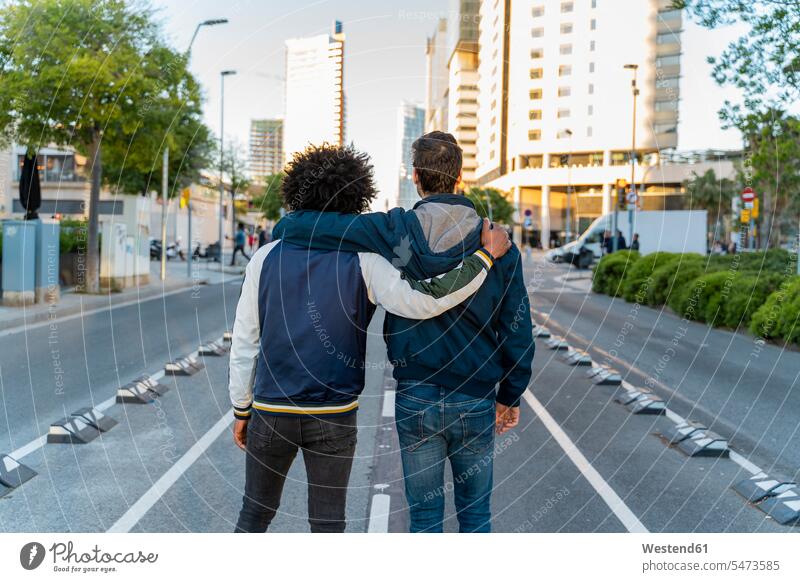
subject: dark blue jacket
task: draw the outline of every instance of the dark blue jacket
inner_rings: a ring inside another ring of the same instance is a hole
[[[426,321],[411,320],[387,314],[384,326],[384,334],[396,379],[430,382],[477,397],[492,398],[505,405],[517,405],[530,380],[534,346],[529,301],[525,287],[519,250],[514,246],[505,256],[498,260],[479,291],[469,300],[437,317]],[[290,213],[276,225],[272,236],[305,248],[379,253],[412,278],[425,279],[439,275],[458,265],[464,256],[472,253],[480,247],[480,222],[469,199],[453,194],[427,196],[411,211],[396,209],[389,212],[357,215],[303,211]],[[448,206],[461,206],[459,214],[470,218],[454,226],[462,233],[457,243],[441,251],[430,238],[430,220],[438,214],[422,206],[433,203],[439,211]],[[427,217],[426,225],[420,224],[423,214]]]

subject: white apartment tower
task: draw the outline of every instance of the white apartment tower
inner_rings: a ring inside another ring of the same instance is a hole
[[[286,113],[284,121],[284,151],[287,162],[295,152],[305,149],[310,144],[318,145],[324,142],[341,145],[345,142],[344,48],[345,38],[341,23],[336,21],[332,34],[325,34],[307,38],[286,40]]]
[[[398,189],[396,206],[410,210],[420,198],[412,178],[413,167],[411,147],[414,141],[424,133],[425,127],[425,110],[420,103],[404,102],[400,107],[398,111]]]
[[[643,209],[670,208],[671,197],[680,195],[680,179],[665,176],[658,163],[660,154],[677,146],[682,13],[672,8],[669,0],[486,0],[480,3],[477,137],[477,182],[510,193],[521,215],[529,216],[544,247],[564,238],[569,200],[572,233],[578,232],[590,221],[612,208],[612,186],[619,177],[631,181],[631,158],[633,131],[633,95],[631,85],[635,71],[638,88],[634,179]]]

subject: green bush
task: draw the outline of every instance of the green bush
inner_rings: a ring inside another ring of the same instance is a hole
[[[675,312],[689,320],[704,321],[711,324],[720,325],[722,318],[722,314],[725,298],[730,290],[736,276],[728,271],[719,271],[702,275],[686,283],[672,293],[669,299],[668,304]]]
[[[606,294],[614,297],[622,295],[622,284],[627,272],[635,262],[640,259],[640,254],[636,251],[623,250],[604,256],[600,261],[597,266],[594,273],[592,287],[593,291]]]
[[[697,254],[684,254],[672,258],[653,271],[646,295],[646,304],[653,306],[666,305],[671,294],[679,292],[682,286],[705,273],[705,266],[704,257]]]
[[[85,250],[86,240],[87,221],[83,220],[71,219],[62,219],[60,222],[60,253],[64,254],[76,251],[82,246]]]
[[[781,249],[771,249],[767,251],[749,252],[738,253],[734,255],[713,255],[708,258],[709,271],[727,270],[731,270],[739,272],[749,271],[760,272],[782,272],[791,259],[788,251]]]
[[[750,329],[753,334],[769,339],[782,339],[788,342],[800,343],[800,275],[787,280],[781,284],[779,288],[770,295],[765,303],[753,314],[750,324]]]
[[[737,328],[741,325],[746,328],[749,324],[754,313],[766,302],[768,297],[778,289],[784,277],[776,273],[759,274],[741,273],[736,276],[723,303],[722,317],[717,319],[717,324],[732,328]]]
[[[647,291],[650,285],[650,279],[652,274],[656,269],[679,255],[674,253],[662,252],[656,252],[644,256],[628,268],[623,285],[623,296],[626,301],[643,303],[646,297]]]

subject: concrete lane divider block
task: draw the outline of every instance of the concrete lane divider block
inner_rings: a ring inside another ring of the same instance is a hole
[[[232,341],[232,332],[230,331],[225,331],[222,338],[224,343],[231,343]]]
[[[160,395],[140,383],[132,382],[119,388],[117,392],[116,403],[139,404],[146,404],[154,401]]]
[[[72,417],[68,417],[51,424],[47,437],[47,443],[85,444],[95,439],[100,434],[99,430],[90,425],[80,418]]]
[[[666,405],[662,398],[655,395],[640,393],[634,401],[626,405],[628,409],[632,414],[653,415],[662,415],[666,413]]]
[[[800,488],[794,487],[777,495],[768,497],[755,506],[775,520],[782,525],[800,525]]]
[[[551,338],[551,334],[549,330],[545,327],[541,326],[537,326],[533,331],[533,337],[540,339],[547,339]]]
[[[772,478],[764,473],[760,473],[749,478],[738,482],[732,486],[732,489],[741,495],[751,503],[758,503],[769,497],[774,497],[791,490],[797,487],[797,483],[792,482],[788,480],[777,478]]]
[[[205,366],[197,360],[186,357],[167,363],[164,370],[166,376],[189,376],[194,374]]]
[[[168,386],[157,381],[148,375],[143,375],[133,381],[135,384],[139,384],[147,390],[154,392],[158,396],[162,396],[167,393],[170,389]]]
[[[570,346],[566,340],[558,336],[554,336],[544,342],[550,350],[569,350]]]
[[[79,418],[92,427],[102,432],[107,432],[119,423],[113,418],[104,414],[95,408],[85,407],[73,412],[71,416],[75,418]]]
[[[592,361],[591,357],[586,351],[570,348],[569,350],[560,356],[560,359],[571,366],[592,366]]]
[[[191,355],[185,358],[190,367],[194,368],[197,372],[205,368],[205,364],[195,356]]]
[[[707,426],[699,422],[689,420],[672,426],[661,433],[661,435],[671,446],[689,438],[698,432],[702,432],[707,430]]]
[[[8,455],[4,454],[0,454],[0,498],[12,491],[37,475],[36,471],[25,465]]]
[[[198,355],[205,357],[219,357],[223,356],[228,352],[227,348],[220,343],[215,341],[213,341],[201,345],[198,349]]]
[[[595,373],[590,370],[590,377],[593,384],[598,385],[620,386],[622,383],[622,377],[618,371],[609,367],[601,366],[599,370]]]
[[[690,457],[728,457],[730,453],[727,440],[716,433],[708,430],[696,431],[690,437],[679,442],[677,448]]]

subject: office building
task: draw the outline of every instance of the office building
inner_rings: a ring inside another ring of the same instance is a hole
[[[424,133],[425,125],[425,111],[421,104],[405,102],[398,109],[398,189],[396,206],[410,210],[419,199],[417,190],[412,178],[412,154],[411,147],[414,141]]]
[[[250,126],[249,149],[249,158],[248,162],[251,178],[258,183],[263,182],[266,177],[280,173],[284,164],[283,141],[283,119],[253,119]]]
[[[499,0],[480,3],[476,181],[510,194],[520,214],[531,218],[536,235],[545,247],[563,242],[566,234],[580,232],[591,220],[611,210],[613,185],[622,177],[630,182],[633,133],[633,105],[632,82],[635,74],[638,89],[634,181],[640,196],[639,207],[646,210],[675,208],[683,204],[681,183],[694,169],[670,156],[676,146],[680,89],[682,11],[671,8],[671,0]],[[569,203],[570,225],[566,223]]]

